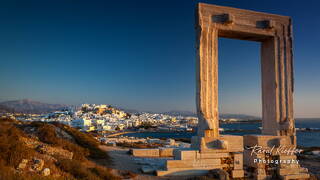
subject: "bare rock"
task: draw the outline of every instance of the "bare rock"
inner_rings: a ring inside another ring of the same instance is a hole
[[[25,169],[29,160],[27,159],[22,159],[22,160],[19,164],[17,168],[17,169],[21,170]]]
[[[42,143],[32,138],[20,137],[18,138],[27,146],[31,148],[35,148],[41,144],[42,144]]]
[[[53,147],[46,145],[40,145],[35,149],[39,152],[43,154],[46,154],[52,156],[57,156],[61,157],[65,159],[72,159],[73,157],[73,152],[71,152],[67,150],[63,149],[59,147]]]
[[[36,171],[41,171],[43,168],[44,164],[44,160],[35,158],[34,157],[33,162],[32,169]]]
[[[167,139],[165,143],[170,146],[174,146],[175,144],[175,140],[170,138],[171,139]]]
[[[43,176],[49,176],[51,172],[49,168],[44,168],[41,173]]]
[[[144,173],[149,174],[155,172],[155,169],[153,167],[149,166],[142,166],[141,171]]]
[[[74,142],[74,138],[69,134],[60,128],[59,127],[55,127],[56,132],[58,137],[60,138],[67,139],[73,142]]]

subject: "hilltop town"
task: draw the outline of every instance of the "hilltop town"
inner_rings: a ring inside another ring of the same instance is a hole
[[[150,113],[146,112],[138,113],[129,113],[114,107],[110,105],[102,104],[99,105],[95,104],[83,104],[76,109],[69,108],[65,108],[61,110],[49,113],[43,114],[36,114],[14,113],[2,113],[6,116],[11,116],[11,117],[21,121],[32,121],[53,122],[57,122],[71,126],[87,132],[93,131],[104,132],[119,131],[127,129],[138,128],[142,128],[143,129],[149,127],[157,127],[157,130],[168,131],[192,131],[197,123],[197,118],[192,116],[187,117],[179,115],[180,116],[174,116],[165,114],[157,113]]]
[[[44,111],[46,113],[23,113],[26,112],[32,112],[32,110],[18,111],[13,110],[0,113],[0,115],[13,118],[22,121],[26,121],[57,122],[71,126],[87,132],[96,131],[96,132],[105,133],[118,131],[131,130],[133,129],[142,131],[146,129],[165,132],[165,131],[178,132],[195,131],[199,119],[193,114],[188,114],[186,115],[174,112],[166,113],[138,112],[131,113],[107,104],[83,104],[77,107],[54,105],[61,108],[51,110],[50,112]],[[228,114],[220,116],[220,121],[223,123],[246,122],[261,121],[258,119],[260,118],[242,115],[233,115]],[[35,106],[33,112],[39,112]]]

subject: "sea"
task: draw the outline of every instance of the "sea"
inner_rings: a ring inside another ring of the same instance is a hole
[[[309,147],[320,147],[320,118],[311,118],[307,119],[296,119],[295,124],[298,129],[308,128],[311,129],[317,129],[317,131],[297,131],[297,142],[298,146]],[[253,122],[255,123],[238,123],[224,124],[220,124],[220,128],[222,128],[225,130],[237,130],[239,131],[225,133],[227,132],[222,132],[222,134],[241,135],[256,134],[249,130],[257,130],[261,127],[261,123],[257,122]],[[145,137],[156,138],[191,138],[191,137],[196,135],[196,133],[192,132],[140,132],[136,133],[129,133],[124,135],[124,136],[135,137],[140,137],[147,138]],[[250,131],[245,131],[241,132],[241,130],[248,130]]]

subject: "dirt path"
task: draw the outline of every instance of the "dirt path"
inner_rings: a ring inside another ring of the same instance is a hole
[[[134,173],[138,175],[132,179],[141,180],[158,180],[175,179],[177,178],[163,177],[158,177],[152,174],[148,175],[144,174],[141,172],[141,168],[143,165],[143,161],[147,160],[151,161],[151,159],[155,160],[155,164],[161,161],[165,162],[164,161],[164,158],[160,159],[161,158],[142,158],[134,157],[129,154],[129,150],[128,148],[114,147],[110,146],[106,146],[102,145],[104,146],[100,146],[100,148],[106,151],[112,159],[113,163],[110,167],[110,168],[119,170],[124,171],[129,171]]]

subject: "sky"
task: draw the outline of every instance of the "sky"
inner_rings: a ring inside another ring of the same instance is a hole
[[[45,0],[30,0],[11,1],[0,1],[0,101],[15,100],[28,98],[33,100],[50,103],[72,104],[76,105],[82,103],[111,104],[123,108],[159,112],[178,110],[195,111],[195,51],[194,8],[198,2],[203,2],[289,16],[293,18],[295,81],[294,104],[296,117],[320,117],[320,70],[319,50],[320,34],[320,13],[318,9],[320,2],[315,0],[306,1],[274,0],[265,1],[243,0],[155,0],[151,1],[143,0],[104,0]],[[219,111],[223,113],[237,113],[261,116],[260,44],[256,42],[243,41],[219,38]]]

